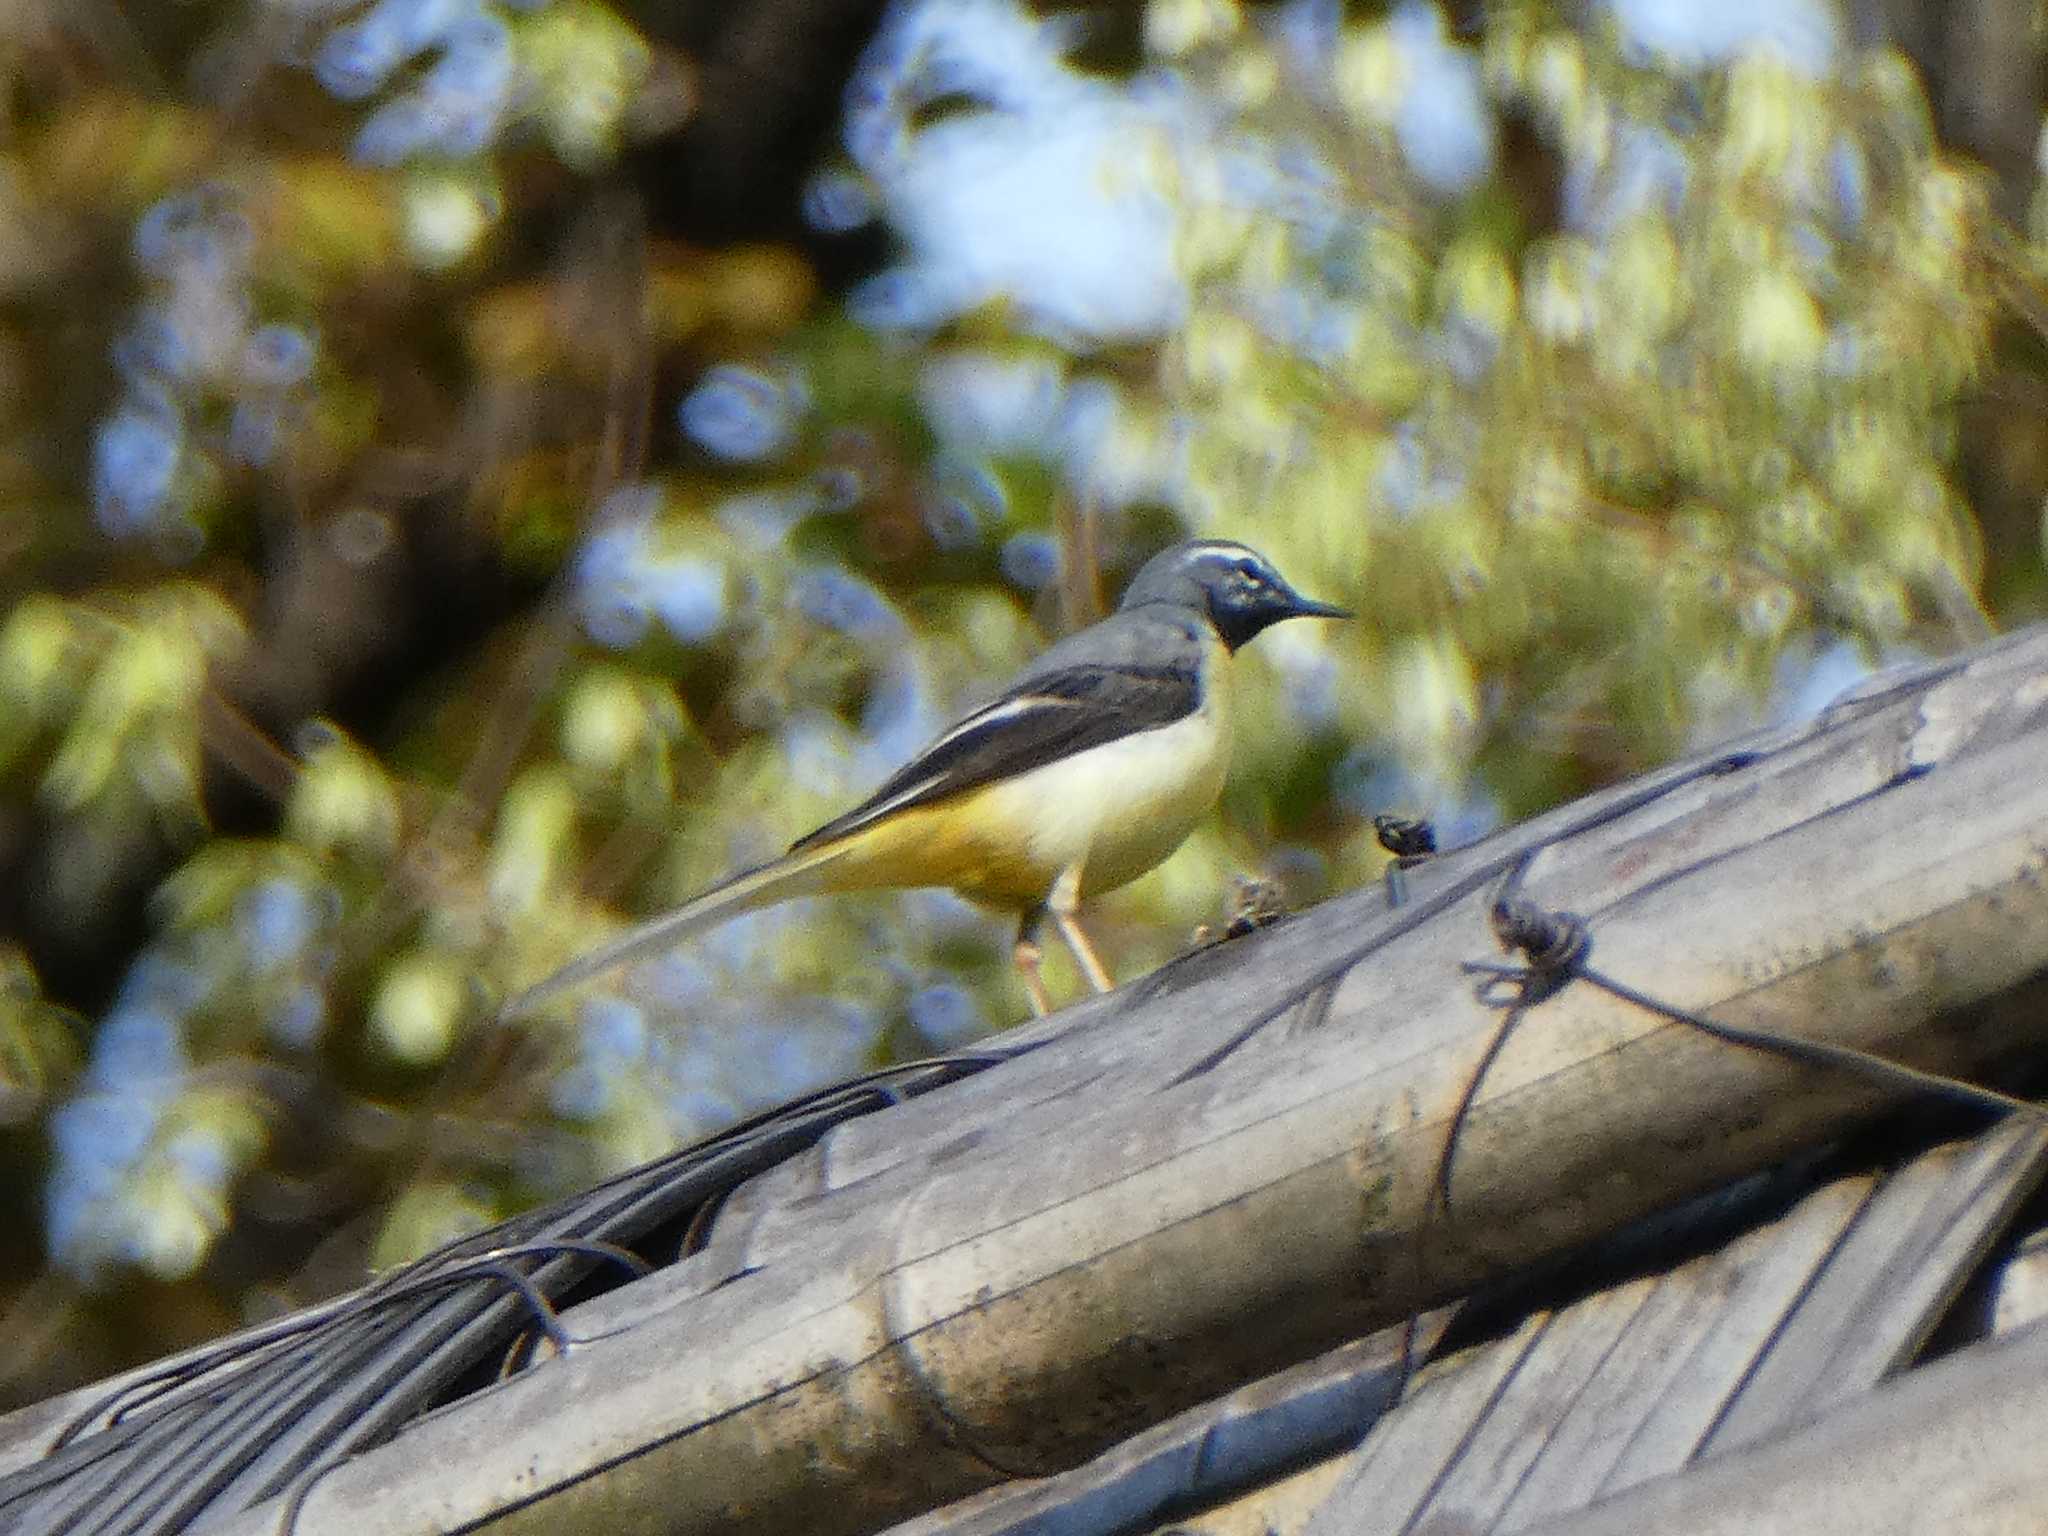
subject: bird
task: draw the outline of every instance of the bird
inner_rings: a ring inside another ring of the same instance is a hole
[[[1219,798],[1230,752],[1230,708],[1223,672],[1237,650],[1277,622],[1304,617],[1349,619],[1348,610],[1302,596],[1263,555],[1239,542],[1205,537],[1170,545],[1139,568],[1113,614],[1052,644],[989,701],[947,729],[858,805],[795,841],[782,856],[727,878],[674,909],[569,962],[507,1004],[505,1017],[522,1017],[566,991],[743,913],[797,897],[879,888],[949,887],[978,904],[1019,914],[1013,959],[1035,1013],[1051,1012],[1039,935],[1048,916],[1094,990],[1109,992],[1114,983],[1078,919],[1082,901],[1129,883],[1170,856]]]

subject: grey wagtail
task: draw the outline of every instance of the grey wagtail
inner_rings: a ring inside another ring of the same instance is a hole
[[[1036,1012],[1049,1012],[1037,933],[1049,914],[1090,984],[1104,992],[1114,984],[1076,918],[1081,900],[1132,881],[1171,855],[1220,796],[1229,750],[1228,698],[1220,674],[1230,654],[1272,624],[1295,617],[1347,618],[1347,611],[1303,597],[1258,553],[1234,541],[1194,540],[1171,547],[1142,566],[1113,615],[1052,645],[992,701],[960,720],[856,807],[795,842],[784,856],[734,876],[562,968],[512,1001],[507,1014],[523,1014],[561,991],[755,908],[802,896],[862,889],[944,886],[986,906],[1022,914],[1014,957]]]

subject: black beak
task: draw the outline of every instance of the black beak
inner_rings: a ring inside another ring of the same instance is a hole
[[[1263,586],[1253,593],[1209,591],[1210,618],[1220,636],[1232,651],[1276,623],[1303,617],[1346,619],[1353,617],[1348,610],[1304,597],[1283,581],[1275,581],[1269,573]]]
[[[1313,617],[1333,619],[1349,619],[1354,617],[1353,611],[1304,597],[1297,593],[1290,592],[1287,617]]]

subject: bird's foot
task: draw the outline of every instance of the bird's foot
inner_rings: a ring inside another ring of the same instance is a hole
[[[1013,948],[1013,960],[1027,992],[1034,1014],[1042,1017],[1052,1012],[1051,1001],[1042,975],[1043,949],[1035,940],[1019,939]]]

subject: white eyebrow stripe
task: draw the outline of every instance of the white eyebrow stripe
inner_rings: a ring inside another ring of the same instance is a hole
[[[1201,548],[1195,555],[1195,563],[1227,568],[1234,568],[1248,558],[1257,563],[1258,557],[1246,547],[1237,545],[1219,545]]]

